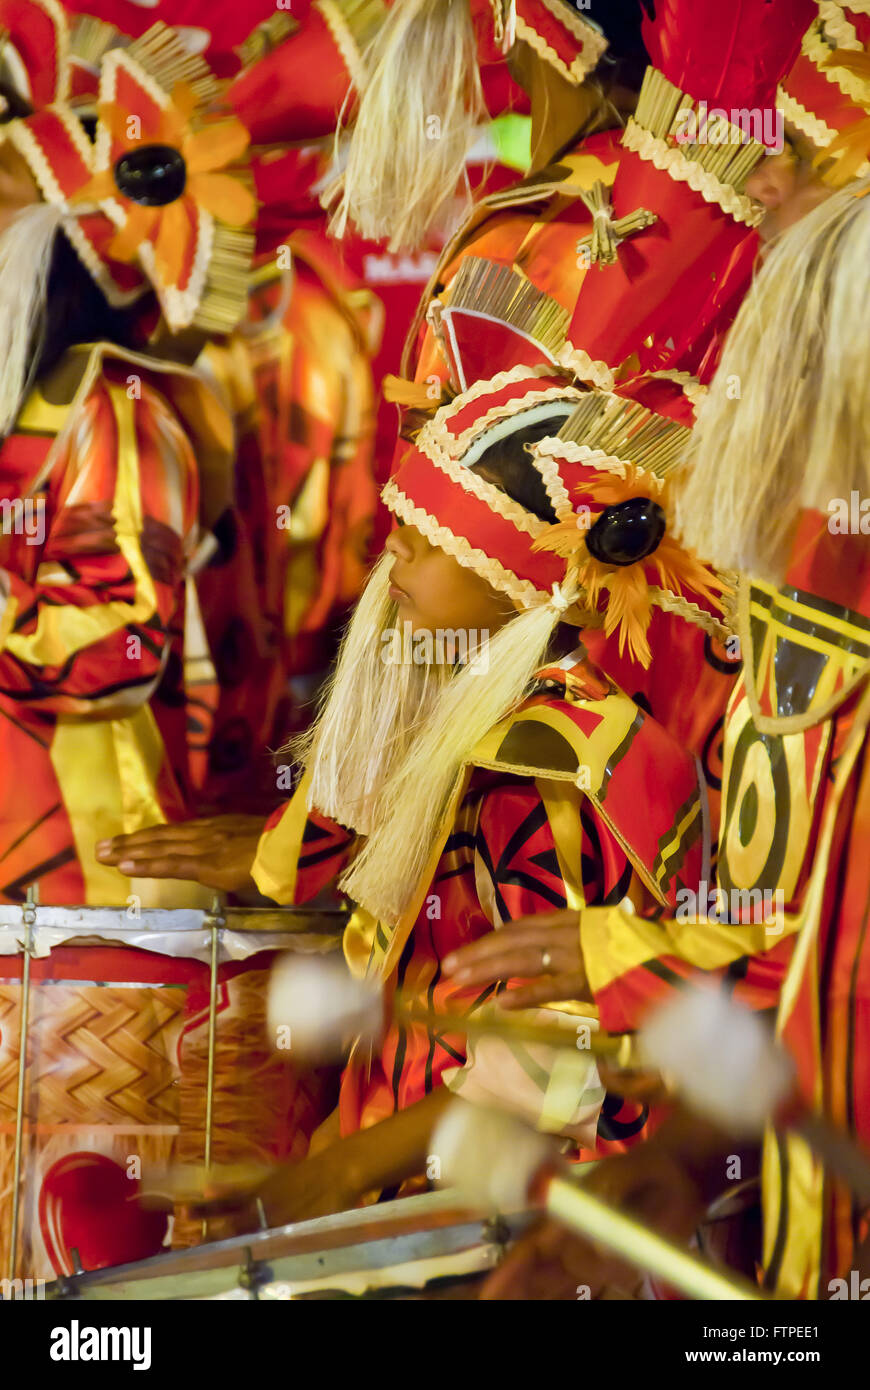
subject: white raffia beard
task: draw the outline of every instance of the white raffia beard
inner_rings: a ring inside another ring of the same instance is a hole
[[[364,57],[369,76],[361,98],[344,168],[323,194],[324,207],[335,204],[329,230],[340,239],[351,221],[366,239],[379,240],[389,236],[388,250],[418,249],[444,201],[453,195],[464,174],[465,160],[486,113],[478,70],[476,44],[467,0],[403,0],[392,8]],[[440,120],[440,136],[431,139],[431,118]]]
[[[382,785],[396,763],[404,755],[415,726],[433,700],[436,687],[450,677],[446,667],[400,663],[384,663],[382,633],[398,627],[398,607],[388,596],[393,558],[386,552],[374,567],[342,641],[335,668],[324,693],[320,712],[312,727],[288,745],[288,753],[311,771],[310,804],[326,815],[362,835],[368,835],[375,824]]]
[[[7,435],[12,428],[23,403],[36,335],[45,307],[47,284],[55,238],[62,222],[62,211],[51,203],[38,203],[17,213],[0,237],[0,318],[4,327],[0,339],[0,435]]]
[[[694,429],[675,511],[680,534],[687,545],[722,569],[736,569],[775,583],[781,583],[799,510],[809,507],[827,515],[831,500],[870,493],[870,348],[866,337],[870,312],[870,196],[854,197],[870,180],[863,180],[832,196],[786,231],[771,249],[729,333],[723,357]],[[738,379],[741,397],[732,399],[728,385]]]
[[[384,664],[381,632],[396,625],[396,608],[387,598],[392,557],[384,556],[375,569],[348,628],[322,712],[306,738],[292,750],[312,772],[309,805],[367,838],[339,885],[355,901],[382,921],[396,922],[419,885],[456,780],[476,745],[523,697],[532,677],[544,661],[561,614],[547,602],[518,614],[488,640],[485,663],[453,667]]]

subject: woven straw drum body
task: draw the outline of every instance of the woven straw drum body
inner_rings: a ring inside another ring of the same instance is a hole
[[[92,1269],[150,1257],[170,1243],[191,1244],[203,1238],[201,1223],[171,1226],[166,1213],[143,1212],[134,1199],[149,1166],[180,1158],[201,1164],[204,1160],[208,1062],[209,968],[200,961],[98,942],[60,945],[31,962],[16,1276],[21,1279],[48,1279],[75,1272],[75,1250],[82,1267]],[[263,1009],[265,975],[271,952],[220,966],[218,976],[212,1161],[219,1164],[303,1156],[311,1132],[329,1108],[325,1085],[316,1075],[301,1081],[267,1046]],[[0,1275],[9,1269],[22,997],[22,955],[0,955]]]

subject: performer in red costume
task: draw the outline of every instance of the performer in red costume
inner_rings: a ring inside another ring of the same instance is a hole
[[[666,537],[667,488],[655,468],[668,449],[664,422],[656,416],[659,447],[628,473],[618,460],[586,456],[571,440],[571,424],[592,399],[541,367],[509,371],[459,396],[422,429],[383,496],[399,522],[351,623],[326,705],[299,753],[306,773],[291,802],[271,820],[257,850],[252,876],[263,893],[281,902],[303,902],[336,880],[358,906],[345,935],[345,953],[355,972],[380,977],[438,1009],[479,1009],[487,996],[444,987],[440,965],[446,953],[544,902],[620,900],[629,892],[664,904],[705,874],[705,793],[693,758],[588,663],[568,624],[609,622],[640,666],[650,660],[646,637],[654,607],[723,635],[714,576]],[[552,1080],[548,1052],[482,1043],[466,1055],[460,1038],[431,1029],[395,1025],[374,1058],[350,1061],[341,1084],[341,1141],[269,1182],[262,1195],[270,1221],[319,1213],[418,1174],[444,1083],[472,1098],[499,1096],[542,1127],[571,1136],[582,1153],[620,1148],[644,1133],[646,1107],[604,1094],[586,1059],[572,1085]],[[209,874],[207,856],[157,831],[127,838],[112,848],[112,858],[150,872]],[[655,777],[658,790],[655,811],[636,820],[637,788]],[[624,542],[634,550],[622,558],[619,581],[609,574],[606,545]],[[234,880],[239,888],[250,871],[251,855]],[[447,655],[437,655],[446,631]]]

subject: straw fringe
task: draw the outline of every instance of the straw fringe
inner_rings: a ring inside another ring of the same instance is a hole
[[[775,583],[781,582],[793,528],[802,506],[828,514],[833,499],[870,494],[870,354],[867,350],[868,293],[867,268],[870,263],[870,196],[869,178],[835,194],[789,229],[769,252],[729,334],[723,358],[692,435],[677,510],[678,524],[687,543],[723,569],[739,570]],[[732,382],[739,382],[740,398],[733,399]]]
[[[344,237],[349,221],[369,240],[388,238],[389,251],[418,248],[447,199],[454,195],[464,175],[465,158],[485,113],[473,28],[467,0],[404,0],[393,6],[365,56],[369,74],[349,144],[345,169],[325,189],[323,205],[332,208],[330,227],[335,237]],[[434,134],[431,121],[441,122]]]

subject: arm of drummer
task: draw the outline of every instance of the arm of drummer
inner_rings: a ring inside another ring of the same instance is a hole
[[[424,1171],[431,1152],[430,1136],[451,1096],[445,1087],[438,1087],[423,1099],[367,1128],[329,1144],[314,1156],[279,1168],[256,1191],[269,1225],[316,1218],[350,1208],[368,1194],[394,1186]]]
[[[186,546],[195,540],[198,506],[196,468],[190,443],[162,396],[144,382],[138,399],[129,399],[126,388],[108,378],[103,378],[77,410],[67,445],[61,449],[36,504],[39,527],[0,569],[0,692],[36,712],[117,719],[138,709],[150,699],[162,676],[174,622],[182,600]]]
[[[307,806],[309,778],[305,775],[290,800],[277,809],[265,823],[260,816],[225,815],[147,828],[97,844],[96,853],[101,862],[113,864],[131,876],[192,880],[226,892],[241,893],[254,888],[283,906],[309,902],[337,879],[358,841],[354,834]]]
[[[593,1001],[603,1030],[612,1033],[630,1032],[639,1027],[648,1010],[700,970],[730,981],[738,999],[755,1009],[774,1008],[793,946],[797,919],[788,914],[771,923],[736,925],[697,918],[652,917],[623,904],[606,907],[590,906],[519,917],[505,928],[503,939],[485,938],[453,954],[445,963],[460,983],[482,984],[505,977],[505,972],[522,967],[528,974],[528,984],[499,998],[505,1009],[558,1001],[565,996],[558,974],[539,972],[543,952],[549,952],[557,972],[570,964],[584,982],[582,997]]]

